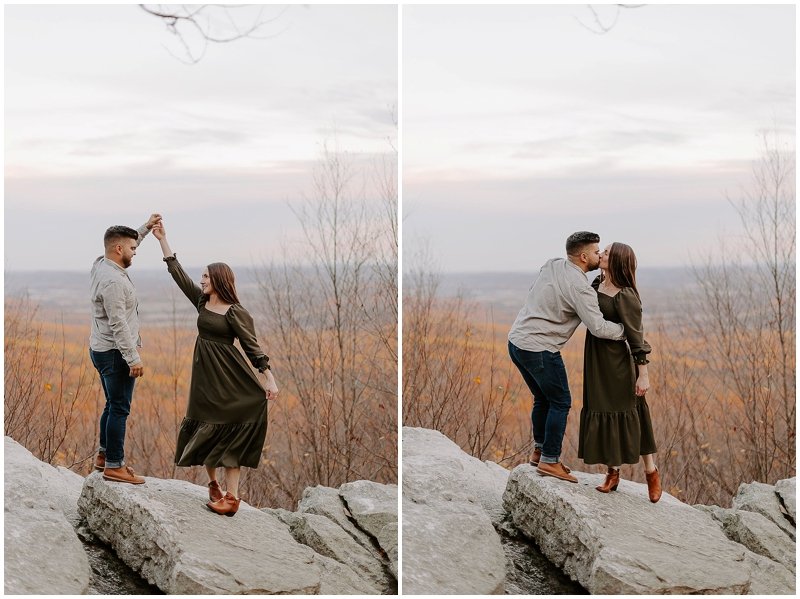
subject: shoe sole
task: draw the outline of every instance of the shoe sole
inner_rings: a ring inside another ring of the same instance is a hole
[[[206,507],[213,513],[214,513],[218,515],[223,515],[228,517],[232,517],[238,512],[231,512],[223,513],[225,514],[216,511],[206,504]]]
[[[145,482],[144,480],[140,481],[138,481],[127,479],[122,479],[110,477],[104,474],[103,477],[104,479],[109,481],[126,483],[133,484],[144,484]]]
[[[543,476],[547,476],[557,478],[557,479],[566,481],[567,482],[576,483],[579,481],[575,478],[569,478],[558,475],[554,473],[550,473],[537,468],[536,472]]]

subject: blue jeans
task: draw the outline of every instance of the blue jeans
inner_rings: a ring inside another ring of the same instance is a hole
[[[118,468],[124,465],[124,445],[126,429],[126,423],[130,410],[135,381],[130,375],[130,368],[123,358],[119,350],[115,349],[102,352],[95,352],[90,349],[90,357],[99,374],[106,401],[105,407],[100,419],[100,429],[99,452],[105,454],[105,465],[109,468]]]
[[[571,397],[565,367],[560,352],[551,352],[547,351],[535,352],[523,350],[509,342],[508,348],[510,357],[521,373],[534,398],[531,416],[534,446],[542,451],[541,461],[547,463],[559,463],[563,438],[571,405]]]

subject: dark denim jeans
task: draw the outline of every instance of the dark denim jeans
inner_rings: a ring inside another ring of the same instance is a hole
[[[548,463],[559,463],[563,438],[571,405],[571,397],[565,367],[560,352],[534,352],[522,350],[510,342],[508,346],[510,357],[521,373],[532,394],[534,399],[531,417],[534,442],[535,446],[541,448],[542,454],[541,461]]]
[[[105,453],[106,467],[113,468],[121,467],[124,463],[124,445],[126,429],[126,421],[129,414],[135,382],[135,378],[130,376],[130,369],[119,350],[114,349],[103,352],[95,352],[90,349],[90,357],[99,374],[106,401],[105,407],[100,419],[100,451]]]

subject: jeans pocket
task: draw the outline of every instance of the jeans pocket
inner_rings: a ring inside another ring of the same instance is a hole
[[[543,356],[541,352],[531,352],[526,358],[526,366],[530,372],[536,374],[544,372],[544,361]]]

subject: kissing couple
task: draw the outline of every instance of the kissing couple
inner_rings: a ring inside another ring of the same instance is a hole
[[[571,234],[566,241],[566,258],[553,258],[543,265],[508,335],[508,352],[534,397],[531,417],[534,450],[529,460],[539,474],[574,483],[579,481],[560,460],[562,443],[571,404],[571,396],[565,366],[560,352],[582,321],[587,327],[584,354],[583,405],[581,412],[578,456],[587,464],[604,464],[607,468],[605,481],[595,489],[604,493],[615,491],[619,483],[621,465],[643,461],[650,502],[657,503],[662,493],[659,472],[655,463],[656,446],[650,414],[645,395],[650,386],[647,367],[651,346],[644,340],[641,299],[636,284],[636,258],[631,246],[616,241],[600,252],[599,234],[582,231]],[[586,273],[599,269],[601,273],[590,285]]]

